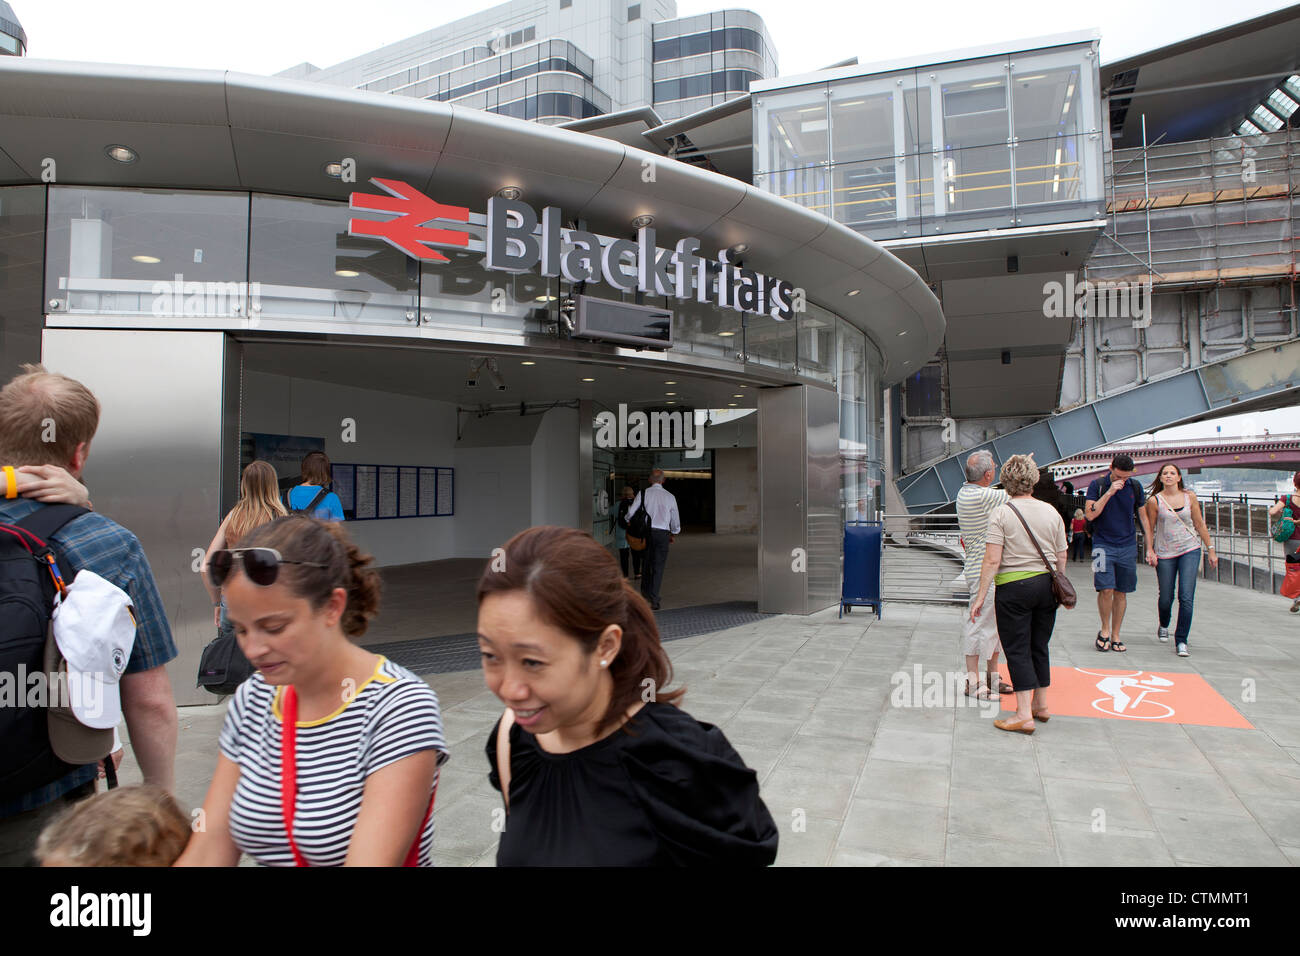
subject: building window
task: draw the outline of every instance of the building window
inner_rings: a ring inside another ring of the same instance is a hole
[[[628,7],[627,16],[627,21],[630,22],[640,19],[641,15],[641,6],[639,3]]]

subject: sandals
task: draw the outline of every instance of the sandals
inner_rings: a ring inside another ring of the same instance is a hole
[[[1110,651],[1112,642],[1110,638],[1103,636],[1100,630],[1095,641],[1095,646],[1098,651],[1103,652]]]
[[[996,678],[997,684],[997,694],[1004,695],[1014,693],[1013,687],[1009,684],[1001,680],[999,676],[994,672],[989,672],[988,677],[988,683],[991,689]]]
[[[967,677],[965,691],[965,696],[974,698],[981,701],[997,701],[1001,698],[994,693],[984,682],[979,682],[974,693],[971,692],[971,682]]]
[[[1111,650],[1115,652],[1126,652],[1127,648],[1121,641],[1111,641]]]

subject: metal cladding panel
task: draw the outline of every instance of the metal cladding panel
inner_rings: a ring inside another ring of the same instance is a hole
[[[1064,413],[1049,420],[1061,457],[1066,458],[1106,443],[1102,432],[1092,405],[1087,405]]]
[[[951,500],[946,494],[935,469],[927,469],[918,475],[914,481],[901,491],[907,503],[909,513],[918,514],[927,512],[941,506]]]
[[[839,418],[838,396],[833,389],[799,386],[805,397],[806,460],[807,474],[807,557],[805,613],[812,613],[838,603],[840,596],[840,561],[842,546],[840,499]]]
[[[954,497],[965,481],[964,465],[955,458],[949,458],[939,463],[936,467],[939,477],[949,497]]]
[[[1201,369],[1201,375],[1205,390],[1213,407],[1218,407],[1293,387],[1300,381],[1300,342],[1293,341],[1273,349],[1236,358],[1228,362]]]
[[[670,248],[680,236],[700,236],[734,209],[744,198],[747,186],[735,180],[720,180],[691,166],[639,149],[629,149],[617,171],[584,208],[576,211],[579,217],[602,221],[618,221],[620,235],[631,230],[631,221],[640,215],[652,215],[660,247]],[[703,250],[711,256],[713,250]]]
[[[758,453],[759,490],[759,573],[758,608],[760,612],[804,614],[806,606],[806,574],[792,570],[794,548],[807,548],[807,529],[805,519],[806,478],[806,432],[803,397],[799,386],[759,390]]]
[[[238,384],[226,379],[227,345],[224,333],[132,330],[45,329],[43,340],[43,363],[51,370],[79,380],[95,394],[103,411],[85,471],[97,508],[134,533],[146,552],[179,653],[168,669],[177,703],[212,703],[210,694],[193,686],[202,647],[215,636],[210,602],[194,565],[194,551],[206,548],[221,519],[219,496],[222,482],[225,391]]]
[[[1209,408],[1197,374],[1193,371],[1158,382],[1153,382],[1117,395],[1100,400],[1094,405],[1106,442],[1116,441],[1166,425],[1171,421],[1191,417]]]
[[[994,440],[997,458],[1000,464],[1016,454],[1033,454],[1036,462],[1041,466],[1059,459],[1056,443],[1046,420],[1044,420],[1017,430]]]

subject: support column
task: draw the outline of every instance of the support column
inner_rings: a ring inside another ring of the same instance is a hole
[[[833,390],[802,385],[759,390],[758,455],[759,489],[759,611],[767,613],[810,614],[838,603],[840,595],[840,566],[842,531],[839,503],[840,469],[838,446],[839,428],[839,402]]]
[[[216,634],[210,601],[196,569],[224,513],[238,497],[239,405],[242,347],[223,332],[129,331],[58,328],[43,331],[42,360],[47,368],[83,382],[101,403],[101,421],[90,450],[84,477],[97,509],[136,534],[146,552],[179,653],[168,669],[178,704],[215,703],[217,698],[194,686],[200,651]]]

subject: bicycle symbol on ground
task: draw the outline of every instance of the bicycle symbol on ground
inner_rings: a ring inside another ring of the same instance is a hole
[[[1124,674],[1108,674],[1092,672],[1082,668],[1075,668],[1081,673],[1100,678],[1096,683],[1096,689],[1104,695],[1092,701],[1092,707],[1109,716],[1143,720],[1157,720],[1171,718],[1175,713],[1174,708],[1149,695],[1168,693],[1174,685],[1172,680],[1141,670]]]

